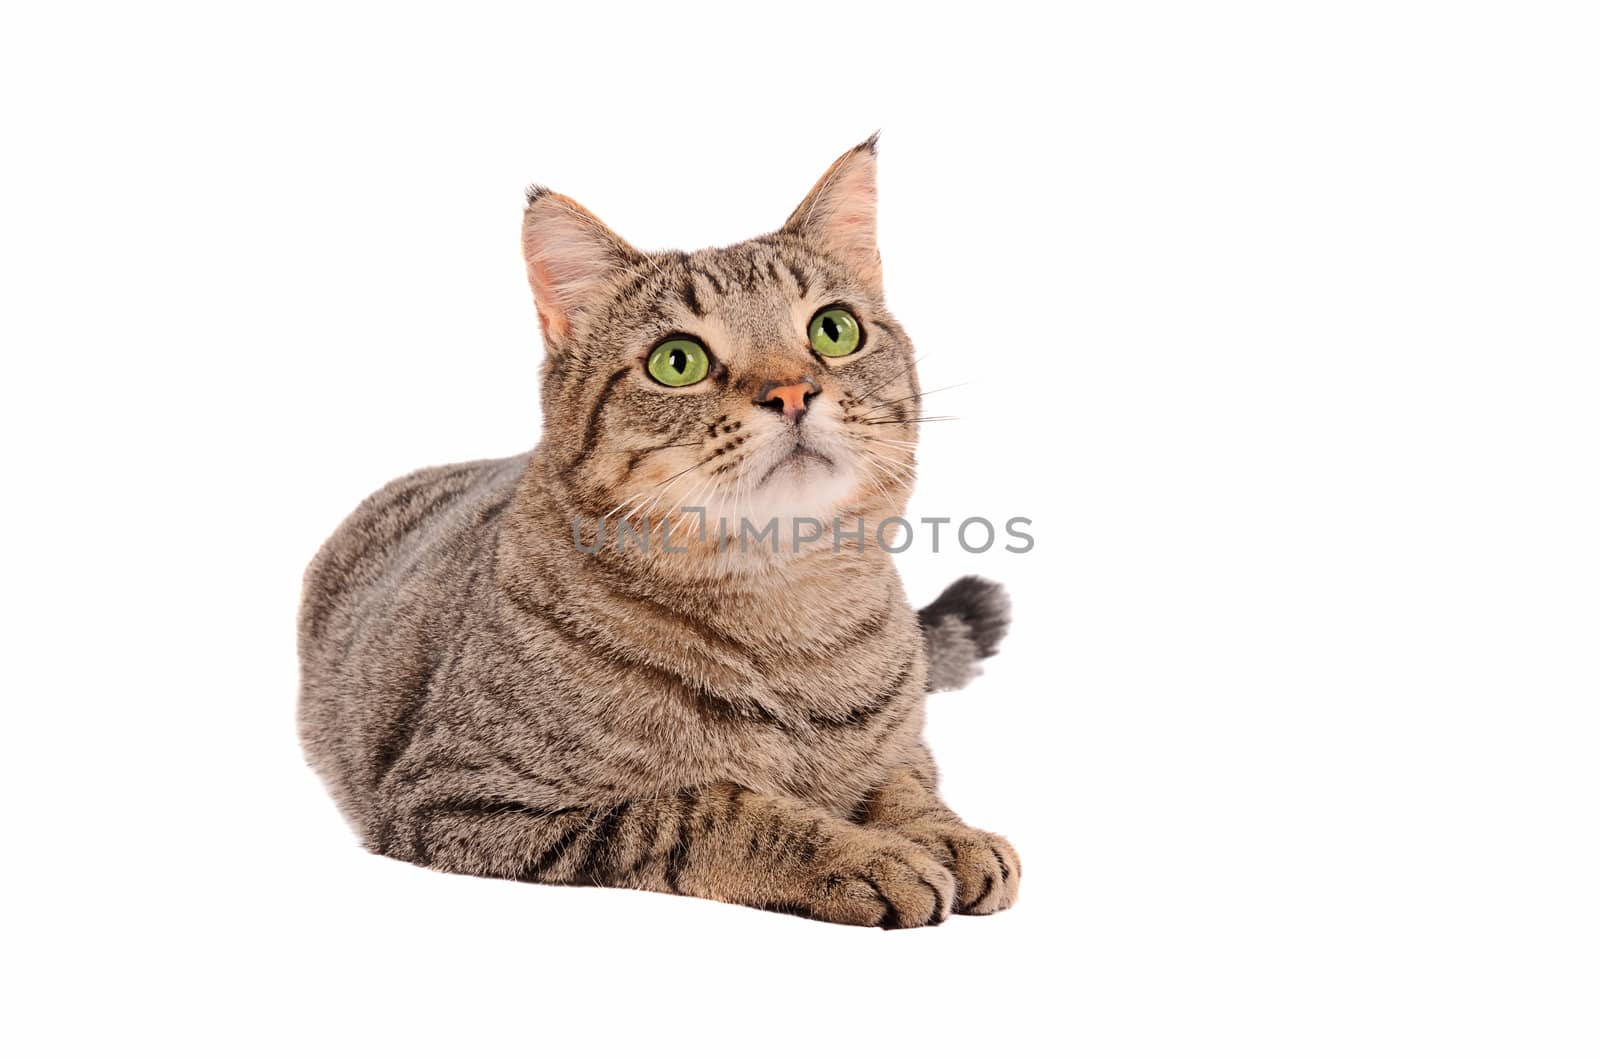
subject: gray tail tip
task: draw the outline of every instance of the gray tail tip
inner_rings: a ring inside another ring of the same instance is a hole
[[[965,625],[981,659],[995,655],[1009,627],[1011,615],[1010,594],[998,583],[981,577],[969,575],[955,580],[932,602],[918,612],[922,626],[926,629],[938,625],[946,617],[954,617]]]

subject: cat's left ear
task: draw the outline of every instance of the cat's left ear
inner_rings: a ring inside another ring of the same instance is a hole
[[[843,155],[832,165],[786,222],[782,231],[807,237],[825,252],[841,260],[871,286],[881,286],[881,266],[876,233],[876,155],[878,134],[874,133],[872,137]]]
[[[576,201],[537,186],[529,189],[522,234],[523,253],[548,353],[556,354],[571,334],[576,320],[602,303],[616,280],[645,257]]]

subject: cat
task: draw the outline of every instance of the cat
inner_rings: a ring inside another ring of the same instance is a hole
[[[688,253],[636,251],[575,201],[535,185],[528,193],[521,241],[544,345],[541,440],[531,454],[420,470],[384,486],[345,520],[307,568],[299,626],[301,740],[307,757],[370,851],[446,871],[529,881],[638,888],[708,898],[856,926],[909,927],[1006,909],[1017,899],[1021,863],[1007,839],[968,826],[937,797],[935,765],[921,737],[926,692],[965,684],[1007,631],[1010,605],[1001,586],[965,577],[919,613],[909,605],[891,559],[869,529],[860,542],[783,533],[781,542],[733,549],[727,519],[847,518],[875,526],[903,512],[910,492],[921,402],[912,343],[884,306],[876,229],[876,136],[840,157],[778,231],[729,247]],[[604,538],[605,517],[681,530],[668,549]],[[682,530],[685,507],[695,507],[700,533]]]

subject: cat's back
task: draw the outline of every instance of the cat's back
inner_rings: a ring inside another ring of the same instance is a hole
[[[529,453],[507,458],[428,467],[393,480],[365,499],[338,527],[315,556],[305,574],[300,627],[303,651],[338,635],[339,621],[444,572],[440,569],[484,547],[492,548],[493,519],[506,508],[528,463]]]
[[[312,560],[305,573],[299,621],[299,652],[301,668],[300,730],[308,757],[333,787],[348,812],[353,810],[352,769],[371,728],[384,728],[403,705],[393,701],[393,688],[408,686],[392,669],[426,657],[429,628],[459,612],[475,580],[492,567],[500,517],[508,506],[527,467],[530,453],[515,457],[431,467],[395,479],[367,498],[342,522]]]

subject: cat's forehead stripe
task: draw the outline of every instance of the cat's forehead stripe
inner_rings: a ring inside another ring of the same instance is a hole
[[[692,275],[685,278],[680,290],[682,300],[689,310],[698,318],[702,318],[706,315],[696,293],[694,277]]]
[[[788,257],[780,253],[775,255],[775,259],[788,273],[798,289],[799,297],[805,297],[809,290],[809,283],[807,275],[797,262],[790,261]]]
[[[724,279],[717,274],[715,270],[702,263],[696,263],[689,266],[691,273],[704,278],[712,287],[718,296],[724,295],[728,285]]]

